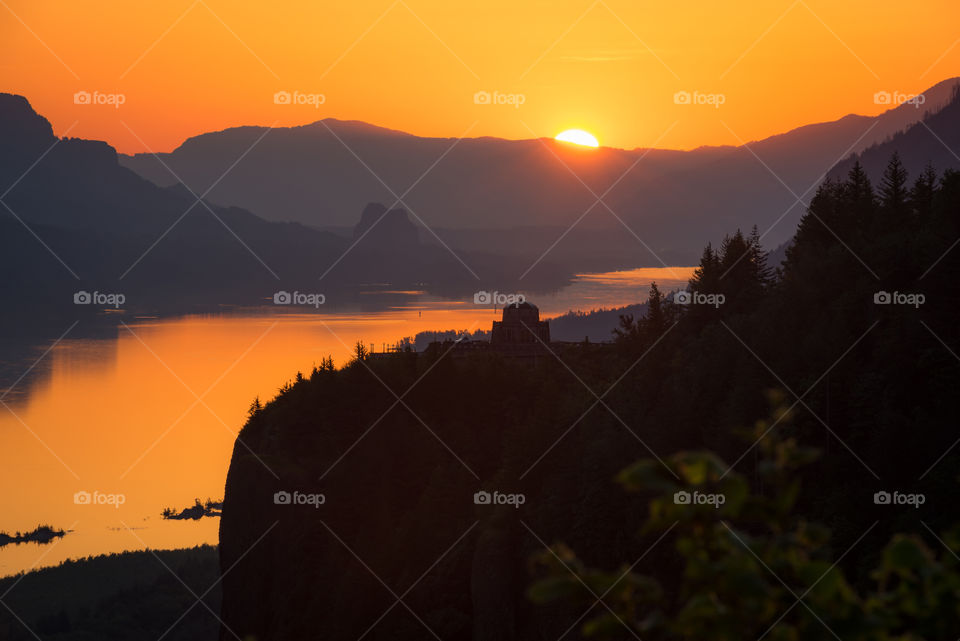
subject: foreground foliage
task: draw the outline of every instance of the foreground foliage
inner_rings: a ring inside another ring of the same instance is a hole
[[[845,553],[833,558],[827,527],[806,521],[795,509],[800,487],[798,472],[816,458],[816,451],[800,446],[794,437],[786,435],[788,407],[780,405],[770,420],[758,422],[750,435],[758,442],[757,472],[753,483],[710,452],[680,452],[663,463],[646,458],[621,471],[617,480],[631,493],[652,493],[645,531],[671,538],[677,555],[677,581],[669,591],[657,577],[629,565],[612,572],[589,567],[563,544],[537,555],[534,563],[541,577],[529,590],[530,597],[540,603],[563,601],[591,609],[581,630],[587,638],[617,639],[632,631],[647,639],[713,639],[724,641],[765,638],[777,641],[834,637],[852,641],[905,641],[948,638],[960,628],[960,562],[953,550],[960,548],[957,532],[943,535],[938,547],[932,550],[918,535],[896,534],[883,550],[868,589],[857,591],[837,565]],[[718,505],[683,502],[694,494],[725,497]]]

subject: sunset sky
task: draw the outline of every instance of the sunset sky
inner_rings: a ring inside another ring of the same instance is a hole
[[[914,93],[960,73],[960,7],[955,0],[883,1],[770,0],[730,3],[660,3],[602,0],[452,3],[447,0],[239,3],[222,0],[74,1],[0,0],[0,37],[4,44],[0,90],[26,95],[36,110],[51,120],[56,134],[106,140],[124,152],[171,150],[190,135],[240,125],[300,125],[326,117],[360,120],[425,136],[488,135],[509,138],[548,137],[571,127],[592,132],[604,146],[693,148],[702,144],[735,144],[851,113],[876,114],[889,107],[873,102],[876,91]],[[122,94],[123,105],[73,103],[77,91]],[[275,92],[297,92],[304,105],[275,104]],[[684,90],[709,104],[675,104],[674,95]],[[475,104],[476,92],[495,94],[504,104]]]

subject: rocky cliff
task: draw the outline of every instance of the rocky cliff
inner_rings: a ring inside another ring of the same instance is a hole
[[[291,639],[422,639],[426,638],[494,640],[556,638],[571,621],[568,612],[556,619],[530,605],[525,596],[530,556],[558,538],[598,550],[598,562],[629,556],[636,524],[631,515],[606,520],[602,515],[625,500],[611,479],[619,468],[639,453],[636,441],[608,415],[597,413],[578,425],[577,418],[589,404],[588,392],[559,365],[526,366],[484,357],[455,362],[436,352],[426,355],[406,354],[354,364],[341,371],[324,369],[286,389],[276,401],[252,415],[237,440],[227,482],[221,532],[225,627],[220,638]],[[585,365],[598,356],[595,347],[564,357]]]

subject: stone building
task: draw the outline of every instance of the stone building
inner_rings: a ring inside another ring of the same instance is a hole
[[[451,358],[458,359],[493,353],[527,362],[534,363],[551,356],[552,346],[557,343],[551,343],[549,321],[540,320],[539,309],[533,304],[525,302],[518,304],[512,304],[503,308],[501,321],[493,321],[491,340],[470,340],[468,335],[455,341],[433,342],[427,349],[435,349],[442,353],[449,353]]]
[[[509,348],[519,346],[531,346],[542,347],[550,344],[550,338],[549,321],[540,321],[539,308],[530,303],[525,302],[509,305],[503,308],[502,320],[493,322],[490,344],[493,349]]]

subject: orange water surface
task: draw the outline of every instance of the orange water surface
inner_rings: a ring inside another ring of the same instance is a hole
[[[489,328],[499,311],[469,302],[432,299],[413,293],[407,303],[372,312],[329,310],[289,313],[266,309],[254,313],[150,319],[127,318],[106,336],[82,339],[84,320],[43,355],[57,336],[36,350],[41,361],[23,363],[32,372],[0,406],[0,531],[27,531],[45,523],[70,532],[46,546],[32,543],[0,547],[0,576],[90,555],[147,548],[165,549],[217,542],[219,518],[172,522],[159,517],[164,507],[187,508],[195,498],[221,500],[234,440],[253,398],[268,400],[299,371],[307,373],[323,358],[331,355],[338,366],[347,362],[357,339],[376,348],[428,330]],[[650,280],[657,280],[666,290],[680,285],[691,273],[690,267],[585,275],[561,293],[536,299],[545,318],[568,311],[622,305],[644,300]],[[77,492],[91,493],[90,503],[76,503]]]

